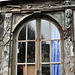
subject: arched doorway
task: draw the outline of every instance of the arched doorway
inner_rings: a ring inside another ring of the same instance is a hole
[[[32,19],[34,20],[28,21],[28,22],[23,24],[19,30],[18,33],[16,40],[17,41],[16,46],[17,46],[16,57],[16,70],[15,75],[62,75],[61,69],[62,67],[61,68],[62,63],[61,46],[61,36],[58,29],[54,23],[48,20],[41,18],[37,17],[39,18]]]

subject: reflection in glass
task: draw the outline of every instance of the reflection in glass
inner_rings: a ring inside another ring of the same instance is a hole
[[[53,64],[52,67],[52,75],[61,75],[61,65],[59,64]]]
[[[26,67],[22,65],[18,65],[17,68],[17,75],[25,75],[24,72],[24,67]]]
[[[18,58],[17,61],[19,63],[24,63],[25,61],[25,55],[26,47],[26,43],[24,42],[20,42],[19,41],[18,46],[17,55],[18,53],[17,58]]]
[[[27,62],[32,63],[30,62],[35,62],[35,42],[28,42],[27,45]]]
[[[41,42],[42,50],[42,62],[49,62],[50,60],[50,41],[43,41]]]
[[[51,39],[60,39],[60,34],[58,30],[55,25],[51,23]]]
[[[27,65],[27,75],[35,75],[35,65],[29,64],[31,65]]]
[[[22,29],[19,34],[18,40],[26,40],[26,24]]]
[[[28,40],[35,40],[35,36],[36,28],[36,20],[32,20],[34,21],[30,21],[28,24]]]
[[[42,75],[50,75],[50,65],[49,64],[45,65],[47,64],[43,65],[42,66]]]
[[[41,20],[41,39],[50,39],[50,28],[49,21],[43,20]]]
[[[60,62],[60,41],[59,40],[57,41],[51,41],[51,48],[52,52],[51,50],[52,54],[51,56],[52,60],[51,58],[52,62]]]

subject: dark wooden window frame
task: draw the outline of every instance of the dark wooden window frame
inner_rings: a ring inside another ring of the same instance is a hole
[[[25,22],[26,23],[27,23],[32,20],[36,19],[38,22],[38,18],[47,20],[52,22],[53,24],[54,22],[54,26],[55,24],[58,29],[60,33],[60,38],[61,38],[60,42],[61,46],[61,75],[64,75],[64,68],[63,61],[64,63],[63,58],[64,45],[63,42],[63,32],[62,28],[61,28],[59,23],[54,19],[50,16],[48,15],[32,14],[34,15],[30,15],[26,17],[23,17],[21,21],[20,19],[20,22],[17,23],[15,29],[13,31],[13,43],[12,47],[13,45],[12,54],[12,67],[11,72],[12,70],[11,75],[16,75],[17,69],[17,64],[16,66],[17,62],[17,39],[20,31],[23,27]],[[40,16],[37,16],[38,15]]]

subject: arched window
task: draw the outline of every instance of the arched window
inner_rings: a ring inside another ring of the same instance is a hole
[[[50,21],[44,19],[40,19],[38,18],[33,20],[32,20],[27,23],[25,23],[19,33],[17,40],[17,46],[18,44],[17,53],[17,71],[16,75],[61,75],[61,63],[62,65],[61,60],[61,47],[60,43],[61,45],[60,40],[61,42],[60,34],[56,26]]]

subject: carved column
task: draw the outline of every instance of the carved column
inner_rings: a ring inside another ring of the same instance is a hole
[[[64,61],[65,75],[75,75],[74,72],[74,68],[75,70],[74,65],[74,50],[73,37],[73,22],[72,24],[73,20],[72,9],[65,9],[65,30],[64,31],[65,35],[65,39],[64,42],[65,40],[64,45],[64,58],[65,56]]]
[[[3,74],[4,75],[8,75],[8,71],[10,71],[8,69],[9,65],[9,61],[10,47],[10,43],[11,39],[10,41],[11,28],[11,18],[12,14],[10,13],[5,13],[4,26],[4,32],[3,36],[4,48],[3,56],[3,60],[2,64],[4,64],[2,66],[3,70],[2,68]]]

